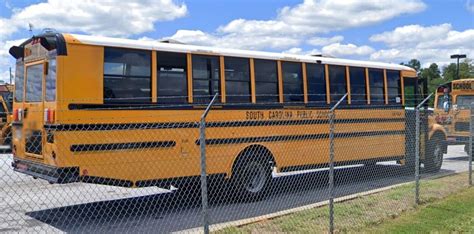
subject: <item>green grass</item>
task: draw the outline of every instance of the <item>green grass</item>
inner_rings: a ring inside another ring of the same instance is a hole
[[[424,209],[433,209],[432,214],[444,215],[448,213],[447,217],[436,216],[430,217],[420,216],[419,222],[425,222],[429,219],[435,224],[441,224],[448,227],[447,231],[474,231],[468,228],[473,224],[474,210],[474,191],[470,188],[466,195],[464,191],[468,188],[467,181],[467,172],[437,179],[421,181],[420,194],[421,205],[416,207],[414,203],[414,182],[374,194],[359,197],[335,204],[335,224],[336,232],[393,232],[426,232],[442,230],[436,226],[426,229],[396,229],[408,225],[401,223],[398,227],[388,225],[395,225],[402,220],[415,220],[412,215],[416,215]],[[216,232],[221,233],[328,233],[328,206],[321,207],[304,210],[290,214],[237,227],[230,227]],[[466,203],[464,199],[453,208],[449,205],[437,207],[438,214],[434,208],[438,201],[455,201],[461,198],[450,198],[460,193],[466,201],[470,195],[472,201]],[[413,227],[425,224],[413,223]],[[473,204],[467,208],[464,203]],[[459,226],[467,228],[455,229]],[[462,213],[455,216],[456,212]]]
[[[425,206],[421,207],[414,212],[402,216],[398,218],[364,230],[364,232],[403,233],[427,233],[432,232],[445,233],[460,232],[464,233],[466,232],[470,233],[474,232],[474,188],[470,188],[457,194],[451,195],[446,198]]]

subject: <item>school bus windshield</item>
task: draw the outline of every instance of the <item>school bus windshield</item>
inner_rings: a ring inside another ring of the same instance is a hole
[[[461,96],[457,96],[456,103],[459,109],[469,109],[472,102],[473,104],[474,100],[474,95],[459,95]]]

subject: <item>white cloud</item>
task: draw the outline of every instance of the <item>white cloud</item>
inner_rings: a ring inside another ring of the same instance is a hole
[[[182,17],[187,14],[187,8],[185,4],[177,4],[172,0],[146,0],[130,1],[112,0],[90,1],[76,0],[72,1],[54,0],[48,0],[47,2],[30,5],[22,9],[15,9],[10,19],[0,18],[0,38],[9,36],[16,31],[22,29],[27,29],[29,23],[32,23],[36,29],[53,28],[60,31],[71,32],[84,32],[89,34],[115,36],[127,36],[146,32],[154,30],[154,23],[161,21],[167,21]]]
[[[471,0],[467,0],[466,3],[466,9],[471,12],[474,13],[474,2]]]
[[[36,31],[45,28],[53,28],[59,31],[68,32],[79,32],[96,35],[117,36],[129,36],[155,30],[154,23],[161,21],[167,21],[182,17],[187,14],[187,7],[184,3],[178,4],[173,0],[139,0],[133,1],[111,0],[92,1],[84,0],[72,0],[68,1],[60,0],[49,0],[46,2],[30,5],[24,8],[12,10],[12,14],[10,18],[0,18],[0,71],[1,79],[7,79],[3,76],[8,73],[8,67],[12,65],[12,60],[7,52],[13,41],[7,41],[14,33],[22,29],[28,29],[28,24],[32,23]],[[5,4],[10,3],[6,0]]]
[[[9,67],[12,66],[12,59],[10,53],[9,55],[8,51],[12,46],[21,44],[21,43],[25,41],[27,39],[17,39],[19,40],[0,41],[0,80],[9,81]],[[12,67],[12,73],[14,74],[15,70],[15,69],[16,68]]]
[[[411,46],[416,45],[421,42],[427,42],[434,38],[438,38],[440,35],[447,34],[452,28],[450,24],[442,24],[433,26],[425,27],[418,25],[408,25],[400,27],[395,28],[395,30],[382,33],[371,36],[370,40],[374,42],[382,42],[386,44],[391,47],[406,46]]]
[[[12,9],[12,7],[9,1],[10,0],[4,0],[4,4],[5,8],[10,9]]]
[[[282,36],[274,35],[276,36],[270,35],[265,36],[247,35],[245,36],[233,34],[219,35],[214,35],[198,30],[178,30],[174,35],[169,38],[185,43],[197,45],[213,46],[230,48],[243,49],[259,49],[264,48],[285,49],[292,46],[296,46],[300,44],[301,40],[297,38]]]
[[[304,53],[303,49],[298,47],[295,47],[291,48],[282,52],[282,53],[291,54],[297,54],[299,55]]]
[[[334,43],[339,43],[343,41],[345,37],[341,36],[335,36],[333,37],[328,38],[326,37],[314,37],[307,40],[306,43],[313,46],[325,46]]]
[[[0,41],[2,41],[6,40],[8,34],[9,35],[10,35],[16,31],[16,28],[11,26],[10,23],[10,21],[5,19],[0,18]]]
[[[307,51],[306,51],[301,48],[297,47],[292,47],[294,48],[291,48],[282,52],[283,53],[288,54],[305,55],[317,55],[322,54],[320,50],[316,49],[311,50]]]
[[[379,0],[375,1],[357,0],[334,1],[332,0],[305,0],[304,2],[293,7],[288,6],[280,10],[276,19],[264,21],[265,20],[253,20],[237,19],[224,26],[220,27],[219,31],[225,33],[231,33],[261,35],[275,34],[280,35],[294,34],[305,35],[317,33],[324,33],[332,31],[369,25],[382,22],[391,19],[400,15],[419,12],[425,9],[426,5],[419,0],[406,0],[402,2],[393,0]]]
[[[274,19],[261,20],[236,19],[226,24],[221,26],[213,33],[191,30],[180,30],[171,38],[192,44],[226,46],[237,48],[264,49],[262,48],[279,49],[287,49],[298,46],[302,42],[307,41],[309,45],[322,46],[340,42],[344,39],[340,36],[329,38],[313,37],[318,34],[375,24],[389,20],[401,15],[419,12],[425,9],[426,5],[420,0],[406,0],[402,2],[394,0],[347,0],[343,1],[323,0],[304,0],[304,2],[291,7],[287,6],[280,10]]]
[[[366,45],[360,46],[359,46],[352,44],[345,44],[335,43],[323,47],[322,50],[323,54],[326,54],[334,57],[355,56],[353,55],[360,56],[366,56],[376,51],[371,47]]]
[[[468,29],[464,31],[455,31],[450,24],[442,24],[425,27],[418,25],[409,25],[396,28],[392,31],[386,32],[372,36],[369,40],[384,43],[389,47],[370,54],[370,59],[375,60],[397,62],[407,61],[413,58],[419,59],[425,64],[429,64],[435,62],[441,64],[446,64],[452,62],[450,55],[456,53],[467,54],[471,59],[474,55],[474,29]]]

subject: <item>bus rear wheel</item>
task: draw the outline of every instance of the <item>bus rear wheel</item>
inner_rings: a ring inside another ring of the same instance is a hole
[[[239,164],[234,172],[235,173],[232,180],[232,186],[235,192],[236,198],[242,201],[253,201],[262,199],[268,195],[268,191],[271,185],[272,176],[271,169],[271,165],[263,160],[253,160],[246,161]]]
[[[441,140],[440,141],[441,138],[436,137],[429,141],[430,142],[424,164],[427,172],[438,172],[441,168],[443,161],[443,150]]]

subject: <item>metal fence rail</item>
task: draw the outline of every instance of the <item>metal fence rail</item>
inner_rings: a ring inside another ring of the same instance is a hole
[[[384,104],[370,109],[355,105],[347,105],[347,94],[329,108],[247,109],[223,108],[216,104],[217,95],[201,108],[178,111],[171,108],[164,110],[118,110],[105,109],[93,112],[62,110],[56,110],[70,113],[54,124],[43,122],[44,113],[28,112],[22,124],[13,123],[13,152],[0,153],[0,231],[15,232],[205,232],[321,232],[358,231],[369,225],[393,218],[431,199],[438,199],[472,184],[472,160],[474,115],[471,110],[469,152],[464,153],[461,146],[449,146],[444,153],[446,139],[432,128],[436,124],[432,111],[423,105],[429,97],[410,110]],[[454,174],[463,177],[467,177],[441,186],[432,179]]]

